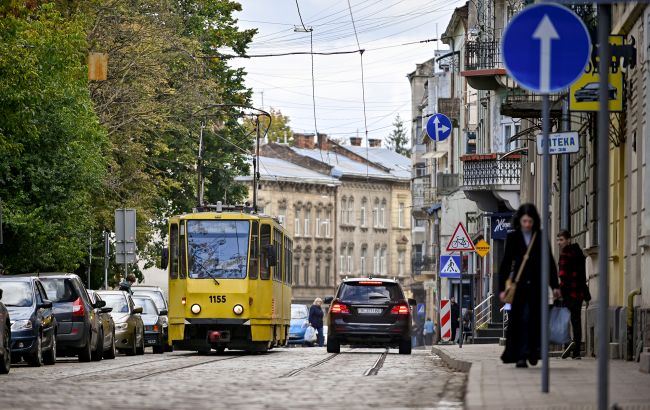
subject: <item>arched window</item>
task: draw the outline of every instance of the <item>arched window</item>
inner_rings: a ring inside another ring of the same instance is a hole
[[[360,225],[361,227],[365,227],[367,222],[366,220],[367,216],[366,217],[367,207],[367,198],[363,197],[361,204],[360,213]]]
[[[373,227],[377,228],[379,225],[380,218],[379,217],[379,199],[376,198],[374,202],[373,211]]]
[[[347,212],[347,201],[346,197],[342,197],[341,201],[340,212],[340,223],[341,225],[345,224]]]
[[[381,204],[380,213],[380,226],[383,228],[387,227],[386,226],[386,199],[384,199]]]
[[[354,199],[355,198],[351,197],[348,200],[348,207],[347,212],[346,223],[349,225],[354,224]]]

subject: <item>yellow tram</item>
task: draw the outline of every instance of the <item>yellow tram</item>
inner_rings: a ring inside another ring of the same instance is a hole
[[[207,354],[212,348],[222,353],[226,348],[252,351],[264,351],[287,343],[291,311],[292,252],[293,246],[292,239],[276,220],[268,216],[246,213],[241,210],[224,212],[219,204],[216,208],[173,217],[169,219],[168,247],[163,254],[163,267],[168,270],[169,282],[169,344],[180,350],[192,350]]]

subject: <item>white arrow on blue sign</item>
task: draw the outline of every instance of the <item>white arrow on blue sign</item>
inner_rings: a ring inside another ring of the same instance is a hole
[[[427,133],[431,139],[438,142],[443,141],[449,137],[451,133],[452,129],[452,124],[449,118],[442,114],[435,114],[431,116],[427,122],[426,129]]]
[[[546,94],[560,91],[567,88],[581,76],[590,59],[591,41],[587,28],[580,18],[568,8],[555,4],[544,3],[531,5],[515,16],[506,27],[502,42],[502,53],[506,70],[522,87],[530,91]]]
[[[461,274],[461,257],[458,255],[440,255],[440,278],[460,278]]]

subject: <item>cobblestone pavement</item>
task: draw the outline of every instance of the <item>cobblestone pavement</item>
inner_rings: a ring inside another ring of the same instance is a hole
[[[399,355],[395,349],[387,352],[383,349],[343,349],[340,355],[328,354],[324,348],[292,348],[275,350],[265,354],[248,354],[232,352],[202,356],[189,352],[181,352],[129,357],[124,356],[95,363],[80,363],[71,358],[60,358],[55,366],[33,368],[15,364],[10,374],[0,377],[0,409],[144,409],[319,408],[411,408],[462,409],[466,375],[449,369],[438,357],[425,350],[414,350],[412,355]]]

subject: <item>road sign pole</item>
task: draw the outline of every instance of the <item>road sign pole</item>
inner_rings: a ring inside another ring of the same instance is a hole
[[[608,272],[608,259],[609,243],[608,239],[609,163],[609,98],[608,94],[609,74],[611,61],[609,41],[609,35],[611,23],[611,5],[598,4],[598,12],[599,74],[599,104],[597,148],[598,147],[598,244],[599,248],[598,263],[598,308],[597,313],[598,355],[598,385],[597,390],[599,410],[606,410],[608,406],[608,343],[609,339],[608,318],[609,295]]]
[[[463,266],[462,268],[463,263],[462,252],[459,252],[461,263],[459,267],[460,269],[460,275],[459,298],[459,323],[451,325],[458,325],[459,329],[459,348],[462,348],[463,342],[463,328],[462,324],[463,308]]]
[[[550,119],[550,111],[549,94],[543,94],[542,115],[543,147],[542,180],[542,231],[543,235],[539,238],[541,242],[542,252],[541,299],[541,335],[542,385],[541,389],[543,393],[549,393],[548,328],[548,290],[550,263],[550,253],[548,237],[549,231],[550,173],[549,137]]]

